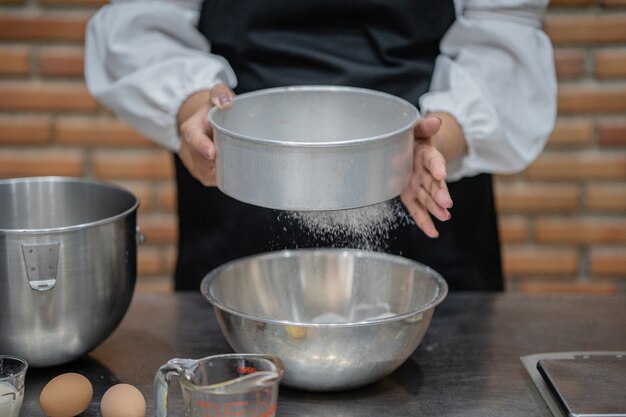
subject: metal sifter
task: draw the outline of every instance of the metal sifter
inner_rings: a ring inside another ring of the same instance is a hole
[[[233,108],[229,110],[212,109],[209,113],[209,121],[214,128],[214,139],[217,150],[216,171],[218,188],[226,194],[241,201],[263,207],[299,211],[317,211],[347,209],[376,204],[398,196],[408,184],[412,170],[413,130],[420,113],[411,103],[392,95],[362,88],[330,86],[299,86],[267,89],[235,96]]]

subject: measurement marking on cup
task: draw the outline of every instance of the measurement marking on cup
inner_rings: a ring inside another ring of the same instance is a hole
[[[256,372],[256,368],[247,366],[241,366],[237,368],[237,371],[242,374],[250,374]]]
[[[15,401],[17,397],[17,393],[13,392],[8,392],[10,393],[3,394],[2,397],[7,397],[11,396],[13,397],[11,401]]]
[[[249,401],[245,400],[241,400],[221,402],[216,403],[211,401],[198,399],[194,401],[194,406],[199,409],[199,416],[204,417],[240,417],[244,415],[252,417],[273,417],[277,409],[277,405],[273,400],[273,389],[261,389],[249,394],[254,395],[254,400]]]
[[[244,414],[245,410],[249,403],[248,401],[237,401],[227,402],[220,404],[215,403],[208,401],[196,400],[196,406],[207,411],[201,413],[202,417],[215,417],[240,416]]]

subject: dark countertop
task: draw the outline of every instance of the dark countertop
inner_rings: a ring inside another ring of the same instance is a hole
[[[626,296],[534,296],[504,293],[498,294],[452,293],[437,309],[423,342],[406,362],[390,376],[370,386],[349,392],[324,394],[303,392],[280,387],[277,416],[452,416],[550,416],[549,412],[520,360],[520,356],[538,353],[564,351],[626,351]],[[45,383],[58,374],[73,371],[86,375],[94,385],[94,398],[90,407],[82,416],[99,416],[99,399],[109,386],[121,381],[138,387],[147,399],[148,416],[154,416],[153,378],[158,368],[172,358],[197,358],[231,351],[221,334],[210,306],[199,293],[165,294],[137,293],[122,324],[109,338],[88,356],[76,362],[53,368],[29,369],[26,380],[26,393],[20,417],[43,416],[38,404],[38,397]],[[175,381],[171,389],[170,416],[183,416],[180,394]]]

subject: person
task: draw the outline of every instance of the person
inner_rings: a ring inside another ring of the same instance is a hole
[[[273,249],[327,245],[288,225],[277,211],[241,203],[221,193],[214,185],[216,151],[211,141],[212,129],[206,118],[210,107],[231,108],[234,95],[271,87],[295,85],[341,85],[368,88],[399,96],[418,106],[423,115],[415,129],[414,173],[400,200],[415,222],[393,230],[385,250],[425,263],[442,274],[452,290],[502,290],[504,285],[491,174],[520,172],[540,154],[554,125],[556,110],[556,85],[551,43],[541,28],[541,17],[549,0],[289,0],[125,1],[103,6],[89,21],[86,37],[85,74],[88,90],[117,116],[174,153],[178,193],[179,240],[175,282],[176,290],[197,289],[206,272],[228,261]]]

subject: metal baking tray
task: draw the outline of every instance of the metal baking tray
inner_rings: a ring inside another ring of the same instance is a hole
[[[590,352],[567,352],[547,353],[525,356],[521,359],[535,385],[552,413],[556,417],[626,417],[626,352],[594,351]]]

